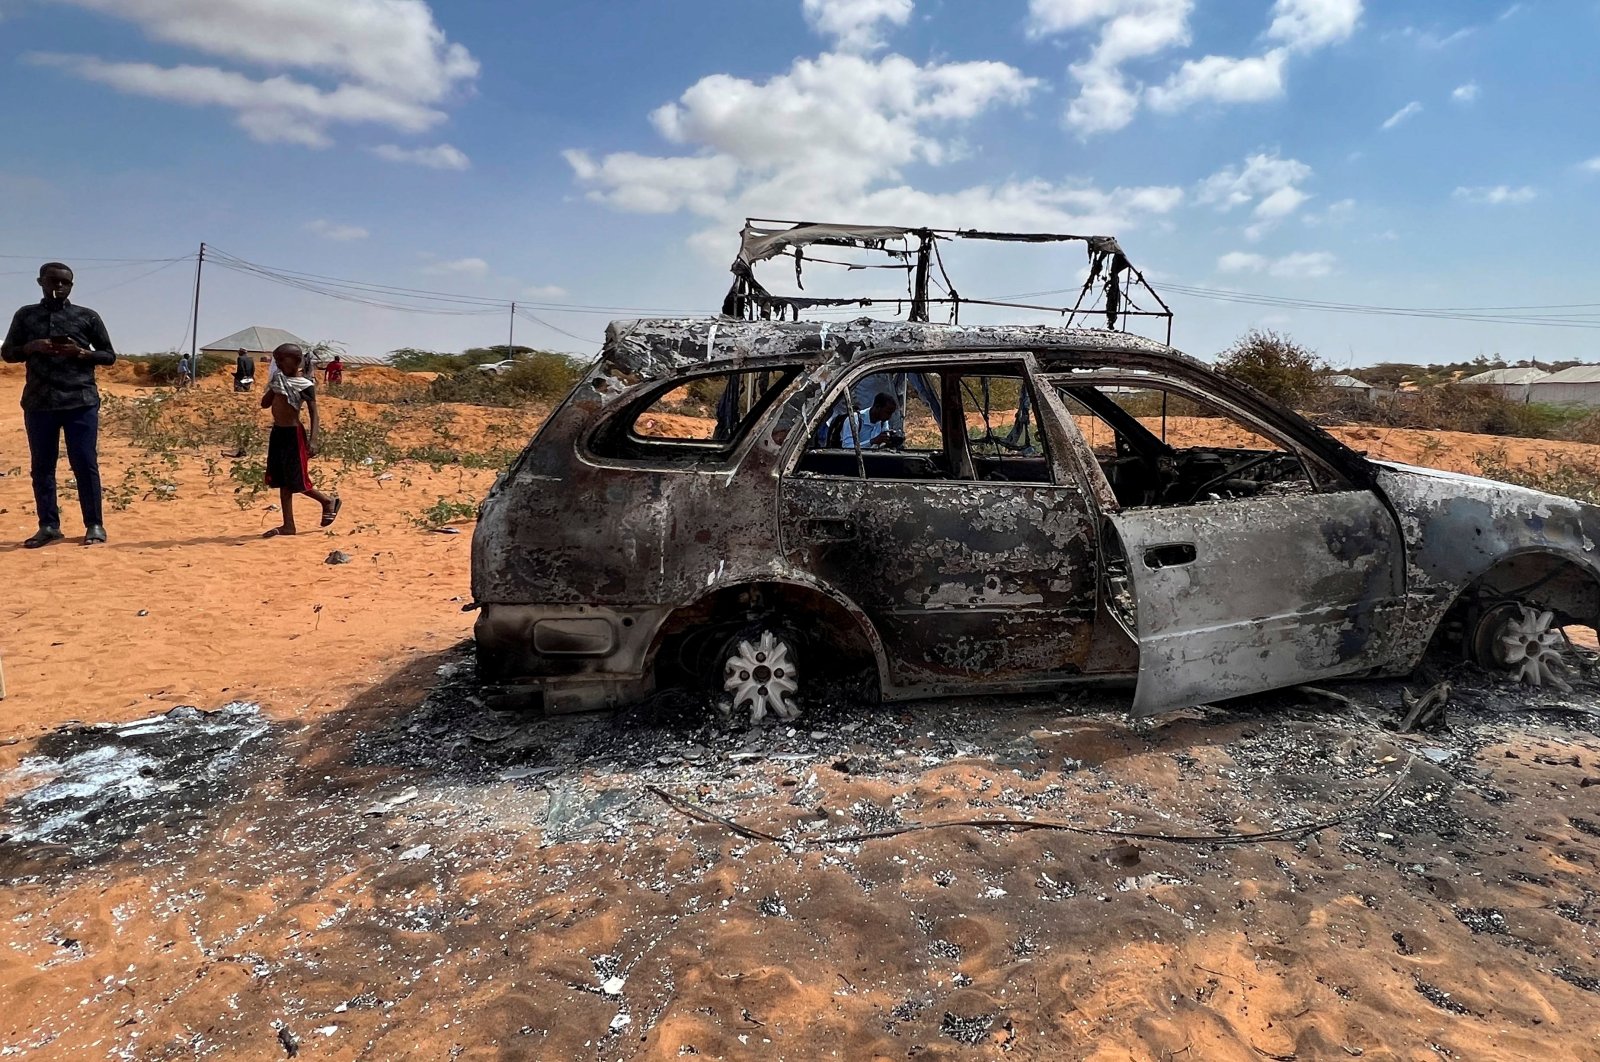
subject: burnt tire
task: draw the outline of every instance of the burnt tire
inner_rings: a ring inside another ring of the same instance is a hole
[[[1563,637],[1551,611],[1535,609],[1520,602],[1507,600],[1495,603],[1482,610],[1468,631],[1467,648],[1470,657],[1479,665],[1492,670],[1514,674],[1523,683],[1535,686],[1552,686],[1561,690],[1569,690],[1570,686],[1565,677],[1566,665],[1561,655]]]
[[[770,715],[785,721],[796,719],[800,712],[799,697],[802,690],[799,639],[794,633],[775,623],[756,623],[734,634],[724,642],[714,671],[706,676],[707,682],[731,700],[731,714],[738,719],[748,718],[751,724],[759,723]]]

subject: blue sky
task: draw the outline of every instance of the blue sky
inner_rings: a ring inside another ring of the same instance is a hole
[[[64,257],[79,268],[79,299],[101,311],[124,351],[167,350],[187,335],[192,265],[141,261],[188,255],[202,241],[249,262],[380,284],[521,300],[553,328],[519,319],[517,341],[592,354],[610,313],[572,306],[712,312],[720,303],[740,221],[747,214],[846,221],[1113,233],[1153,281],[1306,300],[1398,307],[1493,307],[1600,303],[1592,257],[1600,189],[1600,4],[1589,0],[985,0],[606,0],[601,4],[470,0],[0,0],[0,135],[12,148],[0,162],[0,272],[16,304],[37,297],[29,279],[39,259]],[[1600,359],[1595,330],[1315,311],[1174,295],[1176,345],[1207,357],[1252,325],[1284,329],[1340,365],[1494,355]],[[208,266],[199,332],[202,342],[259,323],[373,354],[404,345],[448,350],[506,340],[507,313],[431,316],[360,305]],[[1074,286],[1081,252],[963,249],[949,263],[966,295]]]

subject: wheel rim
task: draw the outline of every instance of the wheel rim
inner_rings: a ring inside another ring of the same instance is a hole
[[[727,658],[724,669],[724,689],[732,693],[734,711],[749,710],[751,723],[760,722],[770,712],[785,720],[795,719],[799,714],[795,699],[799,686],[792,650],[788,643],[771,631],[764,631],[756,639],[738,641]]]
[[[1522,683],[1534,686],[1552,686],[1561,690],[1571,690],[1564,676],[1565,665],[1560,652],[1562,637],[1551,610],[1540,611],[1519,603],[1505,603],[1490,610],[1480,620],[1474,640],[1475,655],[1480,663],[1514,672]]]

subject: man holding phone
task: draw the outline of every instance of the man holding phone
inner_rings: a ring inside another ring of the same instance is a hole
[[[44,298],[17,311],[0,350],[0,360],[28,366],[21,402],[31,455],[31,471],[39,528],[23,545],[33,549],[62,539],[56,479],[61,437],[65,436],[68,459],[75,476],[85,530],[84,545],[106,542],[97,454],[100,397],[95,377],[96,367],[112,365],[117,357],[102,319],[95,311],[69,302],[74,272],[61,262],[41,265],[38,280]]]

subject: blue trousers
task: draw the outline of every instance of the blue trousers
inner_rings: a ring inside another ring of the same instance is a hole
[[[82,515],[86,527],[103,524],[102,491],[97,456],[98,428],[98,405],[64,410],[24,411],[24,423],[31,454],[31,473],[39,527],[60,527],[56,474],[61,436],[65,435],[68,460],[75,477]]]

